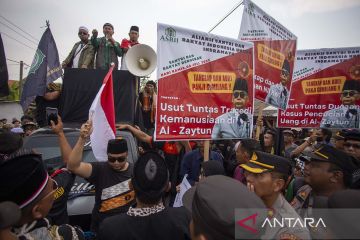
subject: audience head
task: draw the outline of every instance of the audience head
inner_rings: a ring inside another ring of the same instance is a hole
[[[225,175],[225,171],[222,163],[218,161],[209,160],[211,161],[206,161],[201,163],[201,168],[200,173],[199,180],[202,180],[206,178],[207,177],[214,175]]]
[[[134,171],[133,176],[131,181],[138,201],[144,204],[158,204],[161,200],[164,193],[170,189],[169,174],[167,166],[164,158],[155,152],[146,152],[145,154],[141,155],[137,161],[134,166]]]
[[[256,151],[252,156],[249,162],[245,164],[240,165],[245,171],[245,176],[248,184],[255,192],[263,200],[282,192],[286,186],[288,179],[292,174],[292,168],[291,164],[289,160],[283,157],[278,156],[263,152]]]
[[[352,183],[352,174],[355,169],[351,157],[344,152],[336,149],[326,144],[322,144],[312,152],[304,152],[304,157],[299,159],[305,160],[304,177],[305,182],[311,186],[314,191],[320,194],[327,194],[343,189],[348,188]]]
[[[255,151],[261,151],[261,147],[260,143],[256,140],[252,139],[242,139],[237,143],[236,147],[235,152],[236,150],[236,158],[238,163],[240,164],[247,163],[250,159],[254,152]]]
[[[113,169],[117,171],[121,171],[125,169],[126,167],[127,160],[128,154],[128,148],[127,143],[125,139],[112,139],[108,141],[107,149],[108,159],[108,163]]]
[[[130,41],[135,42],[137,42],[139,37],[139,27],[137,26],[131,26],[129,33],[129,35]]]
[[[257,208],[266,210],[262,201],[253,193],[248,190],[243,184],[236,180],[231,178],[219,175],[211,176],[201,181],[194,187],[188,190],[183,197],[183,204],[192,214],[192,219],[190,225],[190,232],[193,240],[197,239],[208,240],[223,239],[221,240],[235,239],[235,227],[236,229],[237,237],[243,239],[247,239],[254,236],[252,233],[241,228],[236,228],[236,224],[235,209],[241,210],[241,215],[249,216],[255,213],[250,209]],[[256,221],[256,225],[260,224],[260,221]]]
[[[26,223],[30,223],[35,220],[44,218],[48,213],[52,206],[54,199],[54,194],[57,189],[57,183],[49,177],[42,161],[41,155],[35,154],[26,154],[9,159],[0,163],[0,190],[0,201],[10,201],[16,203],[20,208],[22,212],[22,216],[19,224],[22,225]]]

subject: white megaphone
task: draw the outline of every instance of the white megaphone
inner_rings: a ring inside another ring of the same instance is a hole
[[[157,57],[155,52],[150,46],[143,44],[137,44],[139,45],[132,46],[128,51],[125,56],[125,62],[128,69],[130,73],[134,74],[133,75],[141,77],[149,75],[155,70],[157,62]]]

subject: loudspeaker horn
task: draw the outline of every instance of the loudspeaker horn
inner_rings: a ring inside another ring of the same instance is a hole
[[[134,46],[129,49],[125,56],[125,62],[128,69],[133,75],[141,77],[149,75],[155,70],[157,63],[157,57],[155,52],[150,46],[143,44],[139,44]]]

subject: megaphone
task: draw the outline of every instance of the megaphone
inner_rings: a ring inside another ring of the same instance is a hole
[[[139,44],[134,46],[129,49],[125,56],[125,62],[129,72],[136,76],[142,77],[150,74],[155,70],[157,62],[157,57],[155,52],[150,46],[143,44]]]

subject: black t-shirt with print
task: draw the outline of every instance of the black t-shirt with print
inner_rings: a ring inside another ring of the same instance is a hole
[[[111,168],[111,166],[106,162],[93,162],[92,165],[92,174],[87,180],[95,186],[95,205],[93,209],[92,216],[91,229],[93,232],[97,232],[99,224],[107,217],[121,213],[126,212],[131,204],[135,203],[135,195],[134,191],[129,189],[129,182],[132,176],[133,172],[133,164],[129,163],[128,169],[125,171],[117,171]]]
[[[73,174],[65,168],[63,168],[54,172],[51,176],[58,184],[58,189],[54,195],[55,195],[53,206],[48,214],[47,218],[50,219],[51,223],[55,225],[60,225],[69,223],[67,208],[67,202],[70,191],[74,183],[75,179],[75,175]]]

